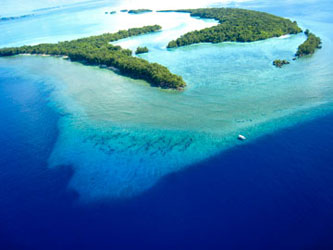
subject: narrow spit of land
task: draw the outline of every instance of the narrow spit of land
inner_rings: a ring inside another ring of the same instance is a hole
[[[0,56],[11,56],[21,54],[41,54],[62,56],[66,56],[73,61],[78,61],[90,65],[104,65],[118,69],[120,74],[128,76],[132,78],[145,80],[153,86],[165,88],[182,90],[186,85],[182,77],[171,73],[167,68],[157,63],[152,63],[140,58],[132,56],[132,51],[127,49],[123,49],[119,46],[115,46],[109,43],[125,38],[155,32],[160,30],[162,26],[156,25],[139,28],[134,28],[126,30],[122,30],[112,34],[108,33],[97,36],[88,37],[71,41],[60,42],[56,44],[51,44],[49,43],[32,46],[27,46],[7,48],[0,49]]]
[[[322,44],[321,39],[312,33],[307,29],[304,33],[305,33],[307,37],[306,41],[299,46],[297,51],[296,54],[297,57],[300,57],[308,55],[314,54],[316,49],[320,49]]]

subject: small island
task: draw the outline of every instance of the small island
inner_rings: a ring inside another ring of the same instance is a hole
[[[128,10],[126,9],[122,9],[124,10],[120,10],[120,12],[128,12]]]
[[[128,13],[131,14],[141,14],[151,12],[153,11],[149,9],[138,9],[136,10],[129,10]]]
[[[110,14],[116,14],[116,11],[111,11]]]
[[[305,32],[304,32],[307,37],[307,40],[299,46],[295,56],[300,57],[313,54],[314,53],[316,49],[320,49],[322,43],[320,38],[316,36],[307,29]]]
[[[47,43],[31,46],[27,46],[7,48],[0,49],[0,56],[11,56],[23,54],[48,55],[63,56],[71,60],[83,63],[89,65],[105,66],[111,68],[115,68],[121,74],[132,78],[145,80],[153,86],[170,89],[182,90],[186,85],[182,77],[171,73],[167,68],[157,63],[152,63],[140,58],[132,56],[132,51],[109,43],[125,38],[155,32],[160,30],[162,26],[156,25],[139,28],[133,28],[126,30],[121,30],[115,33],[108,33],[97,36],[93,36],[70,41],[59,42],[55,44]]]
[[[280,68],[284,65],[289,64],[291,63],[286,60],[282,60],[278,59],[273,61],[273,65],[279,68]]]
[[[138,47],[135,52],[135,54],[139,54],[148,53],[149,51],[147,47]]]
[[[219,24],[215,26],[197,31],[188,32],[179,38],[170,42],[167,47],[172,48],[205,42],[216,43],[224,42],[228,41],[233,42],[251,42],[289,34],[296,34],[302,32],[301,28],[297,25],[296,21],[292,22],[291,20],[266,13],[257,11],[233,8],[202,8],[200,9],[190,9],[176,10],[176,12],[190,13],[191,17],[208,18],[218,20]],[[169,10],[160,12],[171,12]]]

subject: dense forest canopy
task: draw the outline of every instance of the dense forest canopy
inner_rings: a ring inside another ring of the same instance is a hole
[[[215,26],[196,31],[189,32],[177,39],[172,41],[168,44],[168,48],[183,46],[197,43],[206,42],[217,43],[226,41],[249,42],[261,40],[273,37],[278,37],[287,34],[296,34],[302,31],[294,20],[294,22],[287,19],[270,14],[251,10],[232,8],[204,8],[200,9],[190,9],[176,10],[176,12],[181,12],[190,13],[191,16],[195,17],[215,19],[219,21],[219,24]]]
[[[108,33],[100,35],[83,38],[71,41],[60,42],[56,44],[45,43],[33,46],[26,46],[0,49],[0,56],[9,56],[28,53],[29,54],[42,54],[68,56],[70,60],[83,62],[90,65],[104,65],[117,68],[121,74],[129,76],[133,78],[145,80],[154,86],[165,88],[180,89],[184,88],[186,84],[181,77],[171,73],[166,67],[156,63],[150,63],[143,59],[132,56],[132,51],[127,49],[123,49],[119,46],[112,45],[111,42],[137,35],[158,31],[162,28],[158,25],[153,25],[140,28],[134,28],[126,30],[122,30],[112,34]]]
[[[135,52],[135,54],[140,54],[149,52],[148,48],[146,46],[144,47],[138,47]]]
[[[316,49],[321,48],[321,43],[322,43],[320,38],[309,32],[309,30],[306,30],[305,33],[307,36],[307,40],[299,46],[297,51],[296,54],[297,57],[301,57],[307,55],[312,54],[314,53]]]

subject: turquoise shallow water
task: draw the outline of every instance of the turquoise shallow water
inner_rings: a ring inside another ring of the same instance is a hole
[[[2,24],[6,35],[0,37],[1,46],[17,45],[26,43],[51,42],[137,26],[157,23],[163,26],[163,32],[117,42],[124,47],[133,48],[146,44],[152,51],[140,57],[165,65],[173,72],[182,76],[189,85],[184,92],[166,91],[149,87],[145,82],[122,77],[108,70],[85,66],[57,58],[20,56],[12,58],[0,58],[0,65],[15,77],[24,76],[45,87],[51,92],[48,105],[62,115],[58,125],[59,135],[49,159],[49,167],[56,168],[62,165],[73,165],[74,172],[69,185],[79,193],[82,202],[105,198],[130,197],[141,193],[151,187],[167,174],[177,171],[240,143],[236,140],[238,133],[246,135],[251,141],[262,135],[332,111],[333,83],[332,39],[331,24],[326,18],[320,18],[320,12],[314,17],[297,16],[294,12],[284,15],[298,21],[302,27],[309,28],[323,38],[323,49],[318,51],[314,56],[297,61],[281,69],[271,66],[273,59],[280,58],[291,60],[298,46],[305,38],[304,34],[246,44],[227,43],[219,44],[203,44],[170,50],[164,49],[168,41],[187,31],[213,25],[212,20],[199,20],[191,18],[187,14],[157,13],[135,16],[124,14],[105,16],[103,8],[77,10],[70,15],[65,11],[58,14],[43,15],[28,20]],[[40,29],[36,28],[42,19],[46,25]]]

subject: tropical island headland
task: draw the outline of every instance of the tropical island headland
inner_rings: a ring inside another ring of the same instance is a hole
[[[177,39],[169,42],[167,47],[171,48],[204,42],[217,43],[229,41],[230,42],[252,42],[289,34],[296,34],[302,32],[302,29],[298,26],[296,21],[291,22],[291,20],[266,13],[257,11],[233,8],[202,8],[200,9],[189,9],[160,11],[163,12],[176,12],[189,13],[193,17],[206,18],[218,20],[219,24],[215,26],[196,31],[188,32]]]
[[[155,32],[160,30],[162,26],[156,25],[139,28],[134,28],[126,30],[122,30],[112,34],[108,33],[97,36],[93,36],[70,41],[60,42],[56,44],[45,43],[33,46],[26,46],[0,49],[0,56],[11,56],[21,54],[44,54],[51,55],[66,56],[72,61],[78,61],[90,65],[105,65],[109,67],[113,67],[119,70],[120,74],[128,76],[132,78],[145,80],[153,86],[164,88],[177,89],[183,89],[186,85],[182,77],[171,73],[167,68],[157,63],[152,63],[140,58],[132,56],[132,51],[127,49],[123,49],[119,46],[115,46],[109,43],[125,38]]]
[[[307,37],[306,41],[299,46],[297,51],[295,55],[298,57],[314,54],[315,50],[321,48],[321,43],[322,45],[321,39],[312,33],[311,33],[308,29],[304,32]]]

